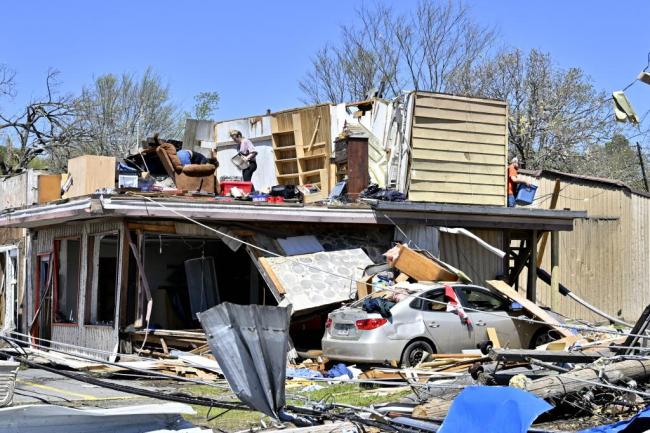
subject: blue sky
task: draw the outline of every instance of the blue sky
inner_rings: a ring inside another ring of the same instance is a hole
[[[361,3],[350,1],[204,1],[112,1],[108,2],[68,1],[56,2],[39,0],[27,2],[3,2],[0,32],[0,63],[8,63],[17,73],[18,97],[12,102],[3,102],[5,110],[41,93],[47,68],[52,67],[61,70],[62,90],[77,91],[99,74],[127,72],[140,73],[150,64],[170,86],[175,100],[184,107],[190,108],[193,95],[201,91],[215,90],[222,94],[220,108],[215,117],[224,119],[259,113],[269,108],[277,110],[300,105],[297,82],[308,69],[310,56],[326,42],[336,40],[340,25],[354,20],[353,9]],[[625,86],[645,67],[650,46],[646,31],[650,8],[650,2],[638,0],[617,3],[609,1],[486,1],[475,0],[468,2],[477,21],[497,27],[501,45],[547,50],[561,67],[578,66],[591,75],[597,87],[611,92]],[[650,86],[638,83],[628,93],[639,115],[650,109]],[[391,3],[399,10],[415,6],[415,1],[404,0]]]

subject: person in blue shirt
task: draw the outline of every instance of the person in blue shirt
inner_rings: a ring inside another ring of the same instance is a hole
[[[205,164],[209,163],[213,164],[218,167],[218,162],[214,150],[211,150],[211,157],[209,158],[198,152],[194,152],[190,150],[182,149],[177,150],[177,155],[182,165],[197,164]]]

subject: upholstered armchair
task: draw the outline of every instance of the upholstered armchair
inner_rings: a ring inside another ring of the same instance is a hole
[[[194,164],[182,165],[177,155],[175,146],[170,143],[162,143],[157,147],[156,151],[165,169],[176,185],[176,188],[190,192],[202,192],[214,194],[219,191],[218,183],[215,176],[216,166],[212,164]]]

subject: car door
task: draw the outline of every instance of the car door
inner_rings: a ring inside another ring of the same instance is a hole
[[[470,349],[474,347],[474,338],[472,328],[463,323],[460,317],[452,312],[448,312],[446,306],[448,300],[445,296],[445,288],[438,288],[424,293],[420,297],[415,300],[420,302],[419,307],[421,310],[427,333],[434,342],[439,353],[459,353],[464,349]]]
[[[487,327],[495,328],[500,343],[502,347],[517,348],[521,348],[521,341],[518,330],[514,320],[510,317],[509,312],[510,302],[506,299],[491,293],[488,289],[476,286],[461,286],[456,288],[457,292],[474,328],[474,347],[482,342],[489,340],[487,333]]]

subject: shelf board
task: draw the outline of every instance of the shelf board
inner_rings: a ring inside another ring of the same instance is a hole
[[[293,130],[288,130],[284,131],[280,131],[272,132],[272,135],[281,135],[294,134],[295,131]]]
[[[304,176],[308,176],[318,174],[320,174],[322,169],[317,169],[315,170],[305,171],[301,172],[301,175]]]
[[[280,174],[275,176],[279,179],[292,178],[298,178],[300,174],[296,173],[290,173],[288,174]]]
[[[287,158],[283,159],[276,159],[276,163],[280,163],[287,162],[296,161],[299,159],[297,158]]]
[[[320,154],[316,155],[313,155],[300,157],[299,159],[302,160],[314,159],[323,158],[328,158],[328,155],[324,154]]]

